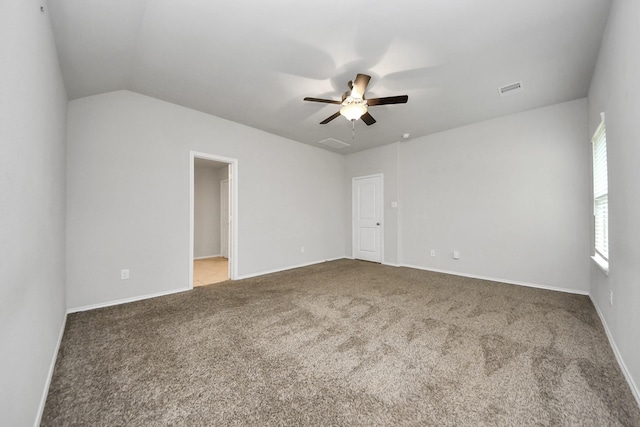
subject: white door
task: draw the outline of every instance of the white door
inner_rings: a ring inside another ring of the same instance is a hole
[[[220,182],[221,212],[221,253],[224,258],[229,258],[229,220],[230,216],[229,207],[229,179]]]
[[[383,175],[374,175],[372,176],[353,178],[352,193],[353,201],[352,205],[353,227],[353,258],[358,259],[375,262],[382,262],[382,225],[383,203]]]

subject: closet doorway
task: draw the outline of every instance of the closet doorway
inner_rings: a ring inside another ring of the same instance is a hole
[[[235,242],[236,230],[235,225],[237,216],[234,178],[237,168],[237,160],[202,153],[191,152],[191,195],[189,277],[190,288],[218,283],[236,278],[235,270],[237,249]]]

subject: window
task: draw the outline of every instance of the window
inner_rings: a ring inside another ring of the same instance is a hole
[[[602,268],[605,273],[608,273],[609,253],[608,240],[608,184],[606,130],[604,113],[601,113],[602,120],[595,133],[592,140],[593,146],[593,179],[594,201],[594,233],[595,237],[594,242],[594,261]]]

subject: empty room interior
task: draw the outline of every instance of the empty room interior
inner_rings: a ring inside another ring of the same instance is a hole
[[[224,2],[149,0],[4,0],[0,2],[0,280],[0,412],[6,425],[640,425],[640,82],[640,2],[633,0],[352,1],[298,2],[284,0]],[[201,276],[199,260],[217,264]]]

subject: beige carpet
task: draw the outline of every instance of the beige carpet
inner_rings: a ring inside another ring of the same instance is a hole
[[[346,425],[399,425],[514,426],[533,425],[640,426],[640,411],[620,371],[596,313],[588,297],[348,260],[341,260],[250,279],[197,288],[189,292],[113,307],[69,315],[43,418],[43,425],[141,426],[158,425]]]

